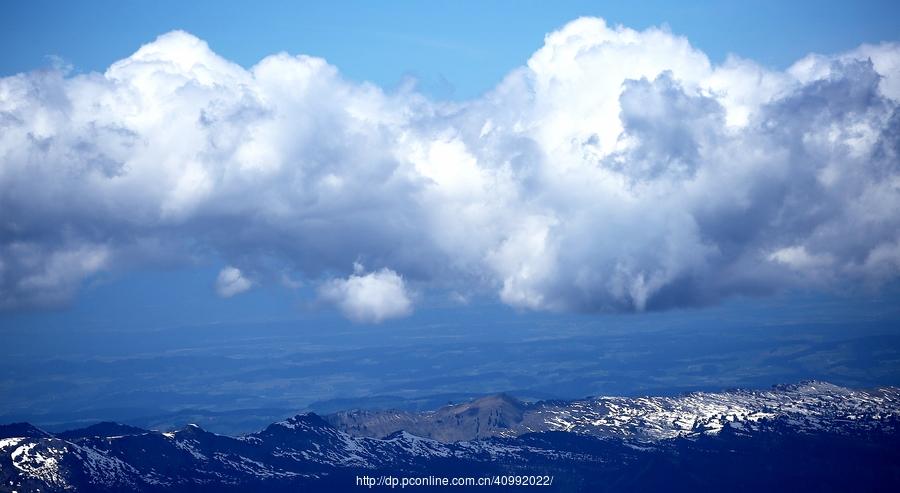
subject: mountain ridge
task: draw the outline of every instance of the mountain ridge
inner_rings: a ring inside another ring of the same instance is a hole
[[[734,390],[716,393],[694,392],[674,397],[594,397],[580,400],[525,403],[505,394],[490,396],[412,416],[415,424],[443,441],[401,429],[376,438],[350,432],[314,413],[301,413],[272,424],[257,432],[235,437],[219,435],[192,424],[173,431],[138,430],[106,425],[69,432],[67,440],[22,423],[4,428],[24,435],[0,439],[0,491],[104,491],[290,491],[312,487],[342,491],[357,490],[353,478],[381,474],[406,475],[531,474],[545,474],[560,478],[557,487],[573,491],[602,491],[612,485],[642,485],[647,491],[673,485],[649,483],[647,468],[673,476],[686,491],[716,484],[719,489],[746,490],[742,484],[771,488],[800,477],[807,483],[821,481],[825,492],[846,485],[837,472],[856,475],[875,490],[885,481],[900,487],[900,456],[895,445],[900,436],[900,387],[860,390],[814,381],[762,390]],[[773,474],[791,464],[789,457],[773,466],[771,455],[780,453],[803,454],[804,466]],[[748,474],[760,476],[736,485],[726,483],[742,462],[748,464]],[[703,464],[714,469],[704,477],[690,471]],[[381,414],[362,414],[389,424],[392,413]],[[864,468],[863,460],[880,472],[874,476]],[[463,440],[452,439],[465,434],[482,436]],[[85,430],[93,430],[96,436],[84,436]]]

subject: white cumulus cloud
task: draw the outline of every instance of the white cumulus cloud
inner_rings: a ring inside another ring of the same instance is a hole
[[[717,65],[685,38],[663,29],[634,30],[583,17],[546,36],[544,45],[482,97],[459,103],[435,102],[407,88],[393,92],[343,79],[338,69],[320,58],[277,53],[246,69],[218,56],[204,41],[184,32],[167,33],[100,73],[70,75],[55,69],[0,78],[0,308],[58,305],[72,299],[83,280],[98,273],[215,255],[279,284],[290,271],[290,285],[326,283],[319,293],[359,320],[382,320],[411,310],[403,279],[425,290],[497,298],[510,305],[534,310],[646,310],[715,303],[732,295],[763,294],[794,287],[879,286],[900,274],[900,44],[866,45],[834,55],[811,54],[781,72],[735,56]],[[364,274],[347,269],[359,258],[391,269]],[[222,293],[245,290],[250,281],[222,270],[235,279]]]
[[[220,270],[215,282],[215,289],[217,294],[223,298],[228,298],[249,290],[252,286],[252,282],[244,277],[243,273],[236,267],[228,266]]]
[[[360,265],[356,264],[352,275],[346,278],[332,279],[322,284],[319,288],[321,298],[336,305],[346,317],[357,322],[370,323],[379,323],[385,320],[407,316],[412,312],[413,304],[402,277],[392,270],[385,268],[374,272],[364,273]]]

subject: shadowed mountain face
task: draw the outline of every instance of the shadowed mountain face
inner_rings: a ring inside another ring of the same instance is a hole
[[[447,442],[475,439],[503,435],[522,421],[527,405],[511,396],[504,394],[484,397],[464,404],[446,406],[435,411],[416,413],[400,411],[348,411],[336,413],[326,416],[326,420],[336,427],[357,436],[380,438],[402,430],[419,436]]]
[[[53,436],[53,435],[28,423],[13,423],[5,425],[0,425],[0,439],[19,437],[48,438]]]
[[[759,391],[740,390],[718,393],[694,393],[673,397],[600,397],[575,401],[550,401],[525,404],[503,394],[423,413],[345,412],[324,418],[308,412],[273,424],[259,432],[238,437],[217,435],[192,424],[174,432],[148,431],[106,423],[54,436],[25,423],[0,427],[0,491],[35,492],[89,491],[93,492],[272,491],[359,491],[357,477],[478,477],[490,482],[508,474],[553,477],[549,491],[896,491],[900,484],[900,389],[854,390],[817,381]],[[443,441],[419,436],[407,430],[392,432],[381,438],[368,437],[393,428],[402,423]]]
[[[111,437],[137,435],[146,433],[146,430],[137,427],[111,422],[102,422],[84,428],[57,433],[55,436],[63,439],[73,439],[91,437]]]

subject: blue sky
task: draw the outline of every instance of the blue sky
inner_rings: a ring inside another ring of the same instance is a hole
[[[899,7],[893,2],[695,2],[685,5],[653,1],[637,7],[621,2],[385,2],[330,2],[326,4],[214,2],[66,2],[5,2],[0,23],[0,43],[8,49],[0,61],[0,74],[7,76],[62,64],[71,67],[68,77],[104,70],[113,62],[127,58],[142,45],[171,30],[182,29],[208,43],[211,51],[248,69],[273,53],[308,54],[325,58],[352,84],[370,80],[390,93],[411,78],[417,80],[417,89],[432,101],[471,100],[494,88],[509,72],[521,66],[544,44],[544,36],[580,16],[602,16],[610,26],[621,24],[639,31],[659,25],[686,39],[716,66],[733,53],[776,73],[810,53],[836,54],[863,44],[897,40]],[[269,260],[247,260],[239,245],[217,243],[203,253],[191,252],[187,259],[166,253],[150,260],[118,260],[115,267],[93,269],[65,289],[61,299],[45,305],[17,304],[3,316],[4,325],[127,324],[205,322],[223,319],[290,318],[296,314],[342,306],[352,284],[328,285],[327,277],[352,281],[354,254],[349,253],[339,262],[325,255],[325,268],[296,265],[305,262],[291,257],[292,268],[300,274],[302,286],[287,290],[262,278],[275,276],[260,265]],[[354,255],[362,262],[358,278],[390,284],[396,278],[419,283],[407,293],[416,310],[448,305],[447,292],[453,297],[466,290],[473,271],[443,275],[418,262],[389,255],[382,250],[401,247],[394,241]],[[681,301],[658,296],[660,307],[706,306],[726,299],[794,289],[833,292],[841,272],[810,273],[811,279],[772,288],[765,279],[735,281],[717,293],[698,293],[695,299]],[[535,289],[539,296],[559,298],[535,302],[532,291],[499,293],[513,315],[533,310],[594,311],[598,305],[591,299],[566,302],[568,271]],[[238,296],[217,296],[213,287],[222,267],[243,262],[259,272],[251,290]],[[497,284],[511,281],[503,271],[491,286],[476,288],[489,294],[465,300],[477,304],[498,304]],[[789,246],[779,252],[805,266],[838,254],[828,251],[821,258]],[[93,218],[46,219],[46,228],[62,227]],[[870,294],[873,275],[866,274],[861,282]],[[402,304],[391,308],[398,315],[414,309]],[[302,248],[273,255],[304,256]],[[893,224],[882,224],[881,236],[891,235]],[[603,297],[602,311],[619,309]],[[575,296],[591,297],[590,288]],[[633,301],[643,311],[644,300]]]
[[[247,67],[274,52],[304,53],[324,57],[350,77],[392,87],[406,76],[421,77],[423,90],[443,97],[470,98],[494,86],[508,71],[522,64],[542,43],[543,36],[579,16],[597,16],[638,29],[666,24],[718,62],[731,52],[780,69],[810,52],[833,53],[868,42],[897,40],[899,5],[890,1],[837,2],[833,1],[684,2],[648,1],[637,6],[624,2],[582,1],[541,2],[517,1],[467,2],[222,2],[208,1],[182,2],[165,0],[156,2],[118,1],[67,2],[5,1],[0,22],[0,43],[8,48],[0,61],[0,72],[6,75],[47,66],[47,56],[59,56],[79,71],[104,70],[111,62],[127,56],[143,44],[168,31],[180,28],[207,40],[216,52]]]

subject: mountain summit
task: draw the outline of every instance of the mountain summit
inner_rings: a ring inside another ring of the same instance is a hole
[[[393,410],[383,411],[349,411],[336,413],[326,416],[326,420],[334,426],[354,435],[376,438],[380,438],[402,430],[423,437],[449,442],[482,438],[501,435],[521,422],[527,408],[526,404],[507,394],[497,394],[480,398],[470,402],[446,406],[437,410],[418,413]]]
[[[506,475],[553,475],[555,488],[568,491],[636,490],[677,491],[716,490],[741,491],[887,491],[900,489],[895,467],[900,463],[900,388],[890,387],[867,391],[844,388],[821,382],[806,382],[767,390],[735,390],[714,393],[698,392],[672,397],[597,397],[579,400],[524,403],[503,393],[422,413],[400,413],[392,411],[352,411],[326,416],[302,414],[274,423],[257,433],[236,437],[213,434],[193,424],[173,432],[146,431],[109,423],[53,435],[24,422],[0,428],[0,492],[125,491],[152,492],[223,491],[358,491],[356,477],[387,475],[422,476],[428,475],[500,477]]]

